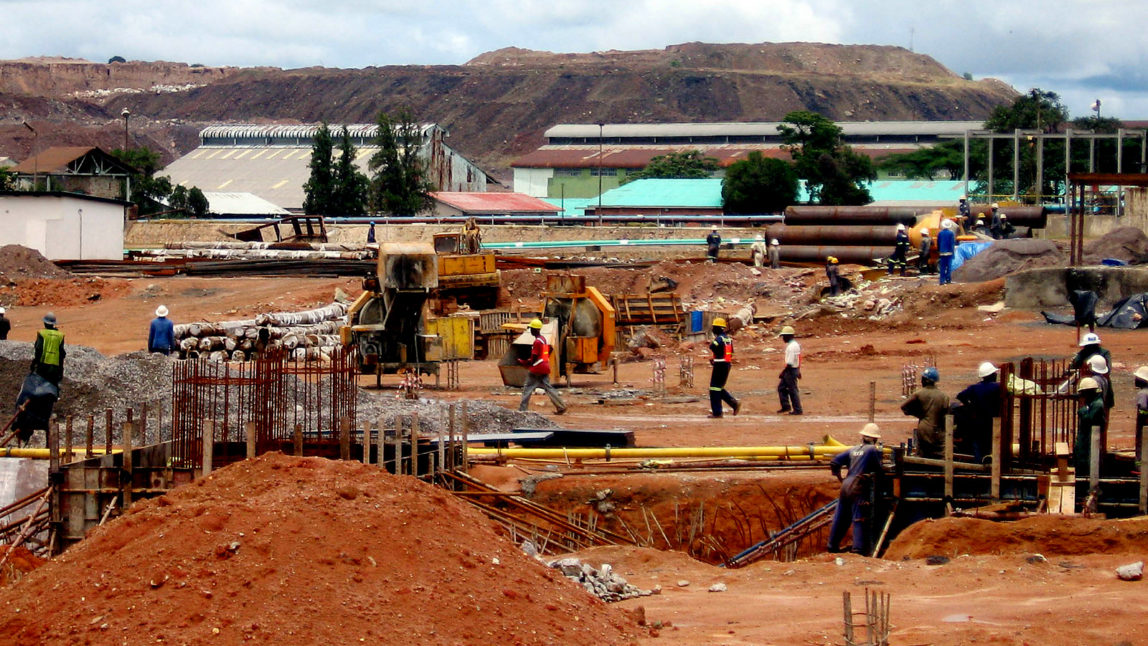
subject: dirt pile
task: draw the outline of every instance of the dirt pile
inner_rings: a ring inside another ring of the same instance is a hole
[[[1148,262],[1148,236],[1138,228],[1129,226],[1114,229],[1098,239],[1087,241],[1084,245],[1084,264],[1088,265],[1099,264],[1105,259],[1110,258],[1119,260],[1127,263],[1141,263]]]
[[[1035,239],[1011,239],[994,241],[992,245],[966,261],[953,272],[953,279],[958,282],[982,282],[999,278],[1021,270],[1042,267],[1060,266],[1064,264],[1065,259],[1060,249],[1052,241]]]
[[[497,535],[483,516],[449,494],[413,479],[393,476],[359,464],[271,454],[222,469],[208,478],[136,506],[123,517],[97,530],[85,541],[0,593],[0,641],[11,644],[73,643],[102,644],[142,643],[233,644],[248,640],[277,644],[351,643],[396,644],[632,644],[637,628],[625,612],[608,606]]]
[[[6,245],[0,248],[0,273],[9,280],[20,278],[68,278],[73,275],[59,267],[42,255],[39,251],[19,245]]]
[[[964,554],[978,555],[1041,554],[1045,556],[1076,556],[1082,554],[1143,554],[1148,535],[1148,519],[1102,520],[1050,515],[1044,515],[1013,522],[999,522],[968,518],[952,518],[921,521],[907,528],[895,539],[886,552],[885,558],[893,560],[924,558],[935,555],[951,557]]]
[[[0,587],[11,585],[20,580],[23,576],[39,567],[45,563],[45,559],[38,557],[26,548],[22,546],[17,546],[8,553],[9,545],[0,545],[0,554],[8,554],[2,568],[0,568]]]

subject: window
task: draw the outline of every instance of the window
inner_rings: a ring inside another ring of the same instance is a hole
[[[611,177],[617,175],[617,169],[611,168],[592,168],[590,174],[592,177],[596,177],[600,175],[604,177]]]

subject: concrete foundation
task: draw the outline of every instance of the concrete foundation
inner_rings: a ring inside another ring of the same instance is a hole
[[[2,458],[0,462],[0,507],[8,505],[46,487],[48,483],[48,461],[22,458]],[[8,517],[0,518],[0,523],[8,523],[23,517],[32,512],[32,508],[26,508]]]
[[[1022,271],[1007,277],[1005,287],[1005,302],[1007,307],[1022,309],[1045,309],[1069,306],[1068,292],[1078,290],[1091,290],[1098,294],[1100,307],[1108,307],[1128,296],[1148,291],[1148,268],[1094,266],[1078,268],[1041,268]]]

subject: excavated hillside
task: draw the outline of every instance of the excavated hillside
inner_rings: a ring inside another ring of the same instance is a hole
[[[132,111],[132,134],[161,144],[166,156],[181,154],[194,145],[191,129],[212,122],[371,122],[379,111],[409,107],[420,120],[437,122],[450,129],[453,147],[492,169],[506,168],[511,160],[541,144],[544,129],[562,122],[694,122],[779,120],[790,111],[809,108],[836,120],[973,120],[985,118],[994,106],[1013,100],[1016,91],[998,80],[966,81],[931,58],[899,47],[782,43],[716,45],[691,43],[655,50],[560,54],[510,48],[484,54],[460,66],[393,66],[350,70],[321,68],[285,70],[189,67],[171,63],[67,64],[30,60],[0,64],[0,104],[13,104],[7,118],[0,122],[0,154],[19,158],[30,141],[20,119],[77,123],[122,136],[121,109]],[[14,102],[11,92],[48,98],[42,113],[18,114],[35,104]],[[99,107],[93,114],[75,114],[88,103]],[[55,65],[50,74],[37,67]]]

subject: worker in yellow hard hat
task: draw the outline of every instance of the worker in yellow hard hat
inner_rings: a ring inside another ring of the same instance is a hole
[[[829,296],[837,296],[840,292],[840,282],[838,270],[838,259],[833,256],[828,256],[827,258],[825,271],[829,282]]]
[[[709,393],[711,408],[710,418],[721,418],[723,414],[723,401],[730,406],[735,416],[740,412],[741,404],[725,388],[730,371],[733,357],[733,345],[732,340],[727,333],[727,325],[724,318],[718,317],[713,320],[712,325],[713,339],[709,346],[713,355],[710,362],[712,367],[709,388]]]
[[[787,325],[781,329],[779,335],[785,344],[784,365],[779,377],[779,384],[777,388],[781,406],[777,413],[787,413],[791,415],[803,415],[803,410],[798,389],[798,381],[801,377],[800,369],[801,365],[801,347],[795,339],[795,331],[793,327]]]
[[[542,334],[543,325],[540,319],[535,318],[529,323],[528,328],[534,338],[530,357],[526,359],[519,359],[519,363],[528,369],[520,402],[519,411],[526,412],[532,395],[537,388],[542,388],[550,399],[556,410],[557,416],[567,412],[567,407],[554,387],[550,384],[550,354],[553,349]]]
[[[1090,474],[1090,461],[1092,436],[1095,432],[1103,437],[1103,426],[1105,419],[1104,398],[1101,386],[1092,376],[1081,379],[1077,387],[1077,394],[1080,399],[1081,406],[1078,410],[1078,425],[1073,455],[1077,478],[1087,478]],[[1106,448],[1102,441],[1099,449],[1102,457]]]

